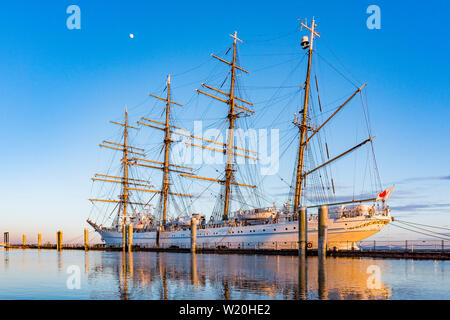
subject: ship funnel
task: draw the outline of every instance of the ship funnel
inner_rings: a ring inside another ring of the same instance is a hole
[[[309,42],[308,36],[303,36],[302,39],[301,45],[303,49],[304,49],[308,48],[310,43]]]

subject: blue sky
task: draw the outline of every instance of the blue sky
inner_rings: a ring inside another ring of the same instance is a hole
[[[372,128],[376,138],[375,147],[383,186],[397,185],[391,203],[394,216],[412,221],[450,227],[450,176],[449,79],[449,28],[447,24],[448,5],[445,1],[419,2],[410,3],[399,1],[356,1],[336,2],[284,1],[273,3],[254,1],[115,1],[48,1],[44,3],[21,1],[3,3],[0,15],[0,91],[2,166],[1,203],[1,231],[10,231],[13,239],[25,232],[32,241],[38,232],[42,232],[44,239],[53,242],[58,229],[64,230],[66,240],[80,236],[92,206],[87,200],[91,195],[91,176],[102,168],[104,158],[98,144],[115,130],[107,120],[121,120],[124,104],[128,105],[133,120],[149,112],[154,103],[148,101],[148,92],[161,93],[167,73],[172,73],[176,100],[185,104],[216,65],[208,55],[225,51],[230,45],[229,34],[237,29],[244,42],[240,48],[241,62],[252,73],[243,80],[246,85],[279,86],[297,61],[289,61],[300,49],[298,45],[301,33],[295,33],[297,19],[315,16],[323,39],[318,40],[318,49],[330,47],[358,83],[366,82]],[[323,81],[325,99],[333,99],[352,92],[352,87],[334,83],[337,78],[331,76]],[[67,30],[66,25],[66,7],[76,3],[81,9],[81,30]],[[366,26],[366,7],[376,3],[381,9],[381,30],[369,30]],[[263,101],[274,94],[274,90],[266,92],[248,89],[251,101]],[[196,106],[185,105],[189,116],[177,115],[179,121],[190,128]],[[398,229],[390,228],[376,236],[381,238],[404,237]],[[290,81],[302,82],[303,73],[299,72]],[[290,182],[290,171],[280,173]],[[332,61],[333,55],[324,49],[324,55]],[[283,119],[291,119],[294,108]],[[317,66],[327,72],[326,64]]]

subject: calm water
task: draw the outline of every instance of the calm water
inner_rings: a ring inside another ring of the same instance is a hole
[[[299,269],[299,257],[282,256],[197,254],[137,252],[132,253],[92,251],[88,252],[67,250],[59,253],[54,250],[16,250],[0,251],[0,299],[299,299],[304,293],[307,299],[327,298],[332,299],[450,299],[450,261],[429,261],[335,258],[328,258],[325,265],[319,268],[318,258],[312,257],[307,259],[306,269]],[[368,282],[369,275],[368,270],[379,270],[379,282]],[[68,289],[67,283],[76,285],[75,278],[79,275],[80,289]],[[324,271],[324,276],[318,276],[320,270]],[[301,280],[306,278],[306,283]]]

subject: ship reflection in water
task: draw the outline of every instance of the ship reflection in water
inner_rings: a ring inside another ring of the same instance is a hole
[[[450,261],[427,261],[342,258],[328,258],[320,264],[317,257],[308,257],[303,264],[298,256],[192,254],[186,253],[124,252],[79,251],[27,250],[0,250],[0,299],[154,299],[158,300],[173,299],[215,299],[219,300],[236,299],[275,299],[279,300],[324,299],[448,299],[450,295],[450,281],[447,275],[450,271]],[[69,288],[67,283],[78,273],[80,288]]]
[[[117,273],[119,295],[121,299],[224,299],[287,299],[389,299],[390,291],[383,282],[375,284],[376,288],[369,289],[367,283],[370,276],[367,272],[367,268],[375,263],[371,260],[339,259],[327,259],[322,263],[315,257],[308,258],[303,265],[298,257],[285,256],[237,255],[218,255],[167,253],[129,253],[123,252],[119,255],[106,255],[101,262],[101,267],[95,266],[89,276],[93,278],[102,277],[102,272]],[[105,294],[96,290],[95,297],[100,298]],[[381,268],[386,268],[381,260],[376,264]]]

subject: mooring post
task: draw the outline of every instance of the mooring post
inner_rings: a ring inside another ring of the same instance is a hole
[[[23,247],[26,247],[26,236],[27,235],[23,234]]]
[[[307,212],[306,207],[301,207],[298,217],[298,224],[299,232],[298,236],[299,242],[299,274],[298,276],[299,298],[306,301],[307,295],[307,268],[306,261],[307,239]]]
[[[122,246],[123,250],[126,250],[126,225],[124,222],[122,225]]]
[[[197,220],[195,217],[191,217],[191,253],[196,253],[197,249],[197,242],[196,244],[197,236]]]
[[[85,251],[88,251],[89,249],[89,232],[87,228],[85,228],[84,231],[84,247]]]
[[[306,258],[307,242],[307,212],[306,207],[301,207],[300,210],[298,218],[298,226],[299,232],[298,236],[299,242],[299,256],[305,256]]]
[[[133,241],[133,225],[130,223],[128,226],[128,251],[130,252],[132,251]]]
[[[328,293],[326,279],[326,256],[328,233],[328,206],[323,205],[319,208],[318,219],[318,280],[318,291],[319,299],[323,300],[328,298]]]
[[[9,245],[9,232],[4,232],[4,243],[5,247],[8,247]]]
[[[57,231],[57,251],[61,251],[62,249],[63,235],[62,231]]]
[[[157,249],[159,247],[160,235],[160,227],[157,227],[156,236],[155,245]]]
[[[318,227],[318,255],[321,256],[326,257],[328,229],[327,225],[328,223],[328,206],[324,205],[323,205],[319,208]]]

